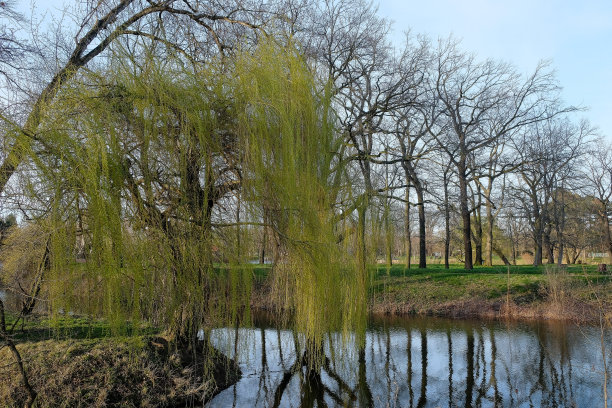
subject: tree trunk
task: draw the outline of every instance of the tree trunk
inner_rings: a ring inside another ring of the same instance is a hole
[[[545,190],[544,203],[541,216],[542,218],[543,250],[545,250],[547,259],[547,264],[554,264],[554,247],[550,237],[552,227],[549,213],[551,204],[549,195],[548,190]]]
[[[515,234],[512,223],[509,223],[510,236],[511,248],[511,252],[512,264],[516,266],[516,262],[517,248],[516,250],[517,245],[515,237]]]
[[[385,233],[386,255],[386,262],[388,266],[392,266],[393,260],[393,235],[392,226],[390,220],[390,203],[386,204],[385,212],[384,217],[385,215]]]
[[[563,263],[564,245],[562,237],[562,232],[560,236],[559,234],[559,245],[557,259],[557,263],[560,267]]]
[[[542,223],[542,217],[539,210],[539,204],[537,201],[537,197],[536,193],[532,188],[532,203],[534,210],[533,218],[534,220],[534,258],[533,265],[536,266],[542,265],[543,234],[542,231],[543,228]]]
[[[24,388],[25,388],[28,394],[28,398],[25,405],[27,407],[32,407],[37,396],[37,394],[32,387],[27,376],[27,374],[24,367],[22,358],[6,328],[4,304],[0,298],[0,337],[8,347],[12,354],[17,364]]]
[[[563,263],[564,243],[565,216],[565,195],[564,190],[562,185],[561,192],[561,200],[560,204],[561,206],[558,212],[558,219],[556,225],[557,238],[559,243],[558,250],[557,263],[560,267]]]
[[[610,226],[609,219],[607,213],[607,203],[601,201],[602,207],[599,214],[600,214],[601,223],[602,231],[604,235],[605,243],[611,262],[612,262],[612,238],[610,230]]]
[[[486,201],[487,229],[487,239],[485,253],[486,251],[486,259],[485,266],[492,266],[493,244],[493,228],[494,224],[493,217],[492,205],[489,198]]]
[[[483,265],[482,248],[482,239],[483,235],[481,211],[482,197],[480,193],[480,189],[478,185],[477,188],[478,202],[474,209],[474,229],[475,255],[474,264],[479,265]]]
[[[462,154],[458,166],[458,173],[460,192],[460,210],[463,224],[462,228],[464,247],[464,268],[468,270],[473,270],[471,236],[471,216],[468,205],[467,185],[466,168],[465,164],[466,160],[464,152]]]
[[[410,185],[407,186],[405,195],[406,199],[405,214],[405,244],[406,264],[406,268],[409,269],[411,268],[411,242],[410,219],[410,200],[409,202],[410,194]]]
[[[482,226],[480,222],[480,217],[475,214],[474,219],[475,224],[474,227],[475,230],[472,236],[474,241],[475,250],[474,265],[483,265],[482,250]]]
[[[504,263],[504,265],[508,266],[511,265],[511,264],[507,258],[500,249],[494,246],[493,245],[492,251],[496,253],[501,259]],[[516,260],[515,263],[516,265]]]
[[[419,185],[419,188],[416,188],[418,204],[419,226],[419,268],[427,268],[426,261],[426,225],[424,203],[424,199],[423,190]]]
[[[265,262],[266,247],[267,235],[267,229],[264,225],[263,230],[263,234],[260,251],[259,256],[259,264],[264,264]]]
[[[447,174],[445,171],[444,176],[444,200],[445,232],[444,255],[445,269],[449,269],[450,243],[450,213],[448,191],[448,183]]]
[[[544,247],[546,251],[547,259],[547,264],[554,264],[554,248],[550,238],[550,231],[545,231],[543,235]]]
[[[538,266],[542,265],[542,258],[543,252],[542,237],[541,235],[536,239],[535,246],[535,251],[533,264],[534,266]]]
[[[419,223],[419,268],[427,268],[426,258],[427,254],[426,245],[426,223],[424,203],[424,189],[414,170],[408,164],[404,164],[404,167],[406,179],[414,188],[417,194],[417,203]]]

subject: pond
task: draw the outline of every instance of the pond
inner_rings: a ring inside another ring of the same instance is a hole
[[[341,336],[330,336],[325,347],[330,363],[316,378],[305,376],[305,369],[291,375],[291,367],[297,359],[293,332],[275,328],[263,319],[257,320],[253,329],[217,329],[211,332],[211,341],[230,357],[237,356],[243,375],[239,382],[217,395],[207,406],[214,407],[291,407],[306,406],[446,407],[604,407],[604,353],[608,374],[608,405],[612,407],[612,385],[610,370],[612,363],[612,331],[602,332],[599,328],[547,322],[533,323],[517,323],[452,320],[433,318],[385,318],[371,320],[364,353],[348,352],[340,347]]]

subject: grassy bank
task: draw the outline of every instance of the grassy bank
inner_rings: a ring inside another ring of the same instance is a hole
[[[484,267],[480,265],[469,271],[456,264],[445,270],[443,265],[435,264],[425,269],[412,268],[407,270],[401,263],[390,266],[371,267],[371,287],[368,299],[370,310],[375,314],[408,315],[429,315],[458,318],[485,318],[550,319],[598,323],[602,312],[609,321],[612,317],[612,275],[598,273],[596,265],[570,265],[562,269],[547,265],[536,267],[529,265]],[[258,281],[258,289],[254,291],[252,304],[255,309],[270,310],[273,306],[273,300],[268,297],[266,277],[269,267],[254,268],[254,275]]]
[[[154,328],[126,326],[120,336],[105,322],[83,318],[67,317],[52,321],[40,316],[17,326],[14,339],[22,355],[31,384],[38,394],[37,406],[95,407],[110,406],[181,406],[199,404],[235,381],[239,374],[232,362],[211,349],[206,365],[201,361],[194,361],[191,353],[174,349]],[[402,265],[372,267],[369,306],[373,314],[404,315],[408,314],[471,318],[559,319],[581,322],[598,322],[602,314],[609,325],[612,318],[612,275],[598,273],[596,266],[570,266],[565,269],[551,267],[513,266],[479,267],[469,272],[456,265],[447,270],[437,264],[425,269],[407,269]],[[0,347],[0,407],[23,406],[26,396],[19,374],[8,349]],[[269,309],[272,304],[267,294],[270,268],[250,265],[257,287],[253,292],[253,309]],[[8,327],[13,326],[9,315]]]
[[[612,303],[612,275],[598,273],[595,265],[570,265],[562,269],[552,266],[511,266],[477,267],[469,272],[457,265],[445,270],[440,264],[424,269],[412,268],[408,270],[403,264],[390,267],[378,267],[373,274],[370,306],[373,313],[434,315],[452,317],[489,318],[506,317],[532,319],[540,318],[598,322],[601,311],[610,318]]]
[[[103,322],[80,318],[66,318],[53,322],[41,317],[28,319],[15,333],[14,339],[22,356],[29,380],[38,395],[35,406],[46,407],[146,407],[200,405],[219,391],[235,381],[239,375],[237,367],[222,355],[211,348],[206,361],[194,361],[192,353],[173,349],[164,338],[158,335],[150,328],[128,328],[130,337],[111,335],[110,327]],[[8,347],[0,348],[0,407],[23,406],[27,396],[13,358]]]

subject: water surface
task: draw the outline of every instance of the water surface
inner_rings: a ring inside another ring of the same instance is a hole
[[[372,320],[367,334],[365,350],[361,354],[352,349],[343,352],[340,335],[333,336],[325,343],[330,366],[321,370],[320,376],[306,376],[305,369],[291,374],[291,369],[296,360],[295,338],[289,330],[277,330],[263,320],[251,329],[217,329],[210,334],[213,343],[232,358],[236,354],[244,376],[238,383],[222,392],[209,403],[209,407],[292,407],[307,406],[444,407],[603,407],[604,355],[608,368],[608,396],[612,391],[609,371],[612,364],[612,331],[604,332],[602,352],[602,333],[598,327],[583,327],[558,323],[512,323],[450,320],[433,318],[396,318]],[[608,397],[608,405],[612,407],[612,398]]]

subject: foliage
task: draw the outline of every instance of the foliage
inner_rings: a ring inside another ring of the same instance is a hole
[[[15,226],[9,229],[5,239],[0,247],[0,262],[2,266],[0,277],[0,286],[12,288],[13,291],[25,295],[27,300],[27,296],[37,291],[33,289],[42,278],[41,274],[46,267],[47,257],[47,245],[49,234],[45,229],[44,223],[41,224],[31,224],[21,227]]]
[[[317,94],[313,80],[300,56],[291,50],[278,49],[274,44],[268,44],[253,55],[239,61],[236,74],[239,81],[239,95],[246,98],[240,120],[246,155],[245,162],[249,171],[244,178],[244,197],[254,203],[263,203],[269,213],[275,214],[272,223],[282,248],[273,272],[274,288],[280,310],[290,312],[295,320],[296,330],[304,334],[316,351],[329,331],[342,329],[346,334],[358,324],[364,329],[365,306],[357,299],[363,299],[365,288],[357,285],[356,267],[350,264],[337,243],[333,209],[338,186],[333,184],[334,172],[342,171],[336,155],[341,141],[334,132],[328,94]],[[289,75],[289,81],[276,80]],[[278,65],[278,60],[287,62]]]
[[[252,50],[242,50],[233,58],[186,66],[172,56],[149,55],[144,61],[116,48],[107,70],[87,72],[60,91],[41,126],[53,142],[48,149],[31,156],[37,167],[37,182],[42,181],[48,206],[45,229],[50,236],[49,299],[52,313],[71,311],[107,318],[114,332],[125,332],[125,323],[144,320],[171,331],[177,339],[193,339],[201,328],[248,322],[253,271],[239,266],[243,261],[238,247],[228,237],[228,232],[241,226],[220,222],[239,202],[252,213],[263,204],[271,216],[268,222],[275,235],[280,254],[272,275],[280,312],[293,316],[297,330],[305,335],[312,352],[318,355],[325,333],[335,330],[365,329],[365,286],[360,284],[337,242],[334,207],[342,165],[335,153],[339,146],[327,88],[320,92],[302,57],[290,46],[282,46],[270,39]],[[226,267],[216,269],[214,262],[224,259]]]
[[[16,217],[14,214],[11,214],[6,217],[0,218],[0,232],[4,233],[6,231],[17,224]]]

